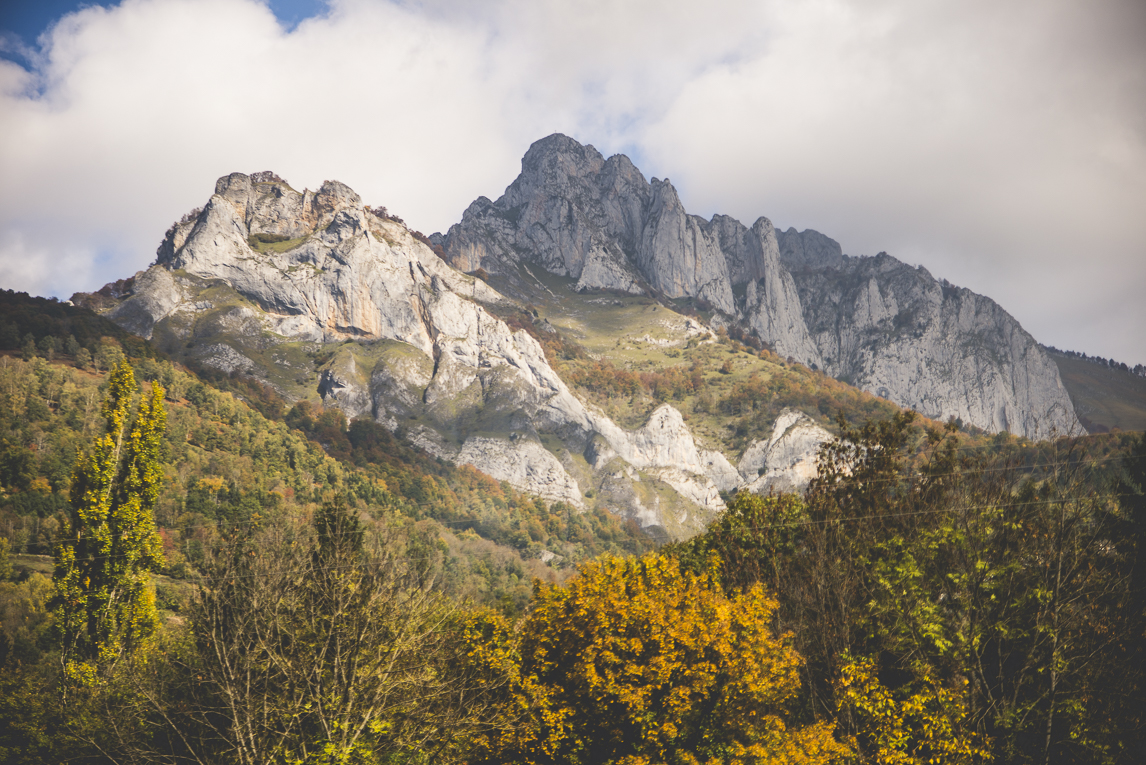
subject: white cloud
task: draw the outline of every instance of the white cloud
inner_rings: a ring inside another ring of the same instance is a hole
[[[1146,56],[1128,41],[1141,39],[1142,14],[1102,15],[1070,3],[863,4],[823,2],[791,6],[775,16],[773,44],[766,54],[742,65],[719,67],[689,82],[663,119],[648,125],[641,140],[656,166],[670,170],[687,206],[707,213],[721,210],[750,219],[765,213],[778,225],[815,228],[840,240],[850,254],[873,254],[881,249],[996,299],[1042,341],[1140,361],[1146,354],[1139,329],[1146,324],[1146,259],[1142,255],[1146,224],[1146,143],[1142,126]]]
[[[513,179],[527,144],[554,130],[632,157],[649,175],[671,176],[690,209],[818,229],[841,240],[849,253],[884,250],[996,298],[1042,340],[1136,362],[1146,360],[1136,327],[1146,326],[1144,231],[1144,74],[1140,4],[1010,3],[957,3],[721,0],[712,3],[498,0],[494,2],[335,0],[328,13],[288,31],[256,0],[126,0],[113,9],[90,7],[64,18],[42,42],[33,73],[0,61],[0,279],[4,286],[66,296],[144,268],[170,222],[207,199],[215,178],[228,172],[273,169],[301,188],[335,177],[427,232],[448,227],[477,194],[495,197]]]
[[[63,19],[45,43],[45,62],[33,78],[12,64],[3,64],[0,163],[5,178],[0,225],[46,254],[105,239],[115,251],[119,275],[147,265],[168,223],[209,196],[215,177],[234,171],[273,169],[301,188],[335,176],[358,190],[369,202],[384,204],[420,225],[447,225],[493,176],[511,179],[529,125],[515,124],[514,115],[504,112],[505,88],[472,64],[485,57],[486,38],[386,4],[337,7],[329,18],[308,20],[287,35],[264,5],[240,0],[128,0],[116,9],[88,8]],[[38,267],[21,266],[19,287],[61,292],[94,286],[44,260]],[[21,257],[17,251],[5,248],[4,261]]]

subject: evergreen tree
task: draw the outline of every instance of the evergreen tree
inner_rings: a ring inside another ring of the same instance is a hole
[[[96,438],[89,451],[78,460],[72,476],[70,524],[55,551],[54,599],[66,670],[75,680],[92,674],[95,667],[131,650],[156,629],[154,593],[147,588],[147,573],[163,564],[162,548],[152,513],[161,483],[160,450],[166,423],[163,387],[153,384],[150,394],[142,397],[133,424],[130,415],[137,387],[131,366],[124,360],[113,370],[101,412],[106,422],[106,434]]]
[[[30,333],[27,333],[24,338],[21,352],[23,361],[30,361],[36,357],[36,345],[34,336]]]

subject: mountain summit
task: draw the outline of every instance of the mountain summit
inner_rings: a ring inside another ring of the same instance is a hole
[[[938,280],[883,253],[873,257],[846,257],[837,242],[813,230],[777,232],[768,218],[760,217],[749,227],[723,214],[708,220],[687,213],[669,180],[647,180],[623,154],[605,159],[596,149],[556,133],[533,144],[522,160],[522,172],[495,203],[483,197],[471,204],[458,224],[432,239],[444,248],[448,262],[460,270],[501,275],[511,292],[521,264],[536,265],[551,273],[575,278],[577,290],[603,289],[675,299],[691,298],[716,310],[715,322],[748,330],[781,354],[936,419],[954,417],[992,432],[1004,430],[1035,438],[1081,430],[1055,364],[1027,332],[993,300]]]

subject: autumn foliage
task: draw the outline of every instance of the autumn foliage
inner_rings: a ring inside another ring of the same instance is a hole
[[[649,556],[638,559],[606,559],[583,566],[579,577],[565,587],[540,587],[520,637],[515,699],[524,721],[479,741],[486,762],[545,763],[732,763],[736,762],[819,763],[846,752],[832,735],[833,724],[793,725],[787,707],[799,690],[799,655],[771,627],[777,603],[759,585],[729,598],[704,574],[684,573],[673,558]]]
[[[598,394],[608,396],[631,396],[641,393],[649,394],[659,401],[678,400],[701,391],[704,383],[703,371],[698,364],[668,367],[660,371],[636,372],[617,367],[607,362],[596,361],[589,365],[575,370],[570,376],[570,381],[575,385]]]

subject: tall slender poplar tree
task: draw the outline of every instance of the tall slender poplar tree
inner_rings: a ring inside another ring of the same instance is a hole
[[[162,546],[154,524],[153,509],[161,483],[160,450],[166,423],[163,387],[153,384],[149,395],[142,395],[133,423],[131,417],[137,386],[131,366],[123,360],[113,369],[101,411],[107,430],[77,462],[72,475],[70,524],[55,550],[54,598],[57,625],[62,637],[65,672],[76,680],[91,675],[97,667],[132,649],[156,629],[157,620],[153,591],[147,587],[147,572],[163,565]]]

